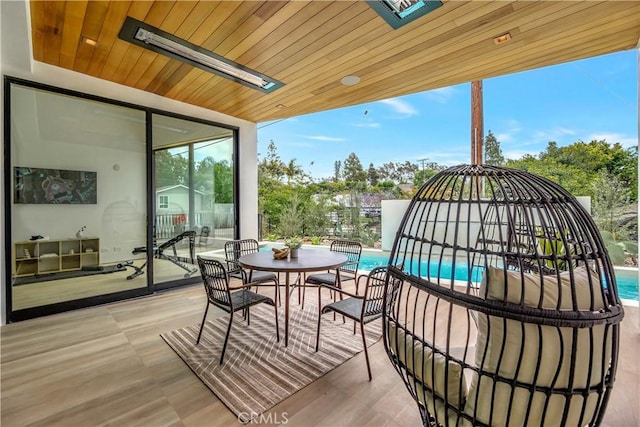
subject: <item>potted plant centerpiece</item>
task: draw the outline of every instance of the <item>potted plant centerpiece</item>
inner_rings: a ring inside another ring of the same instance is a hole
[[[284,241],[285,247],[289,248],[290,252],[290,257],[293,258],[297,258],[298,256],[298,250],[302,245],[303,242],[301,238],[297,236],[292,236]]]

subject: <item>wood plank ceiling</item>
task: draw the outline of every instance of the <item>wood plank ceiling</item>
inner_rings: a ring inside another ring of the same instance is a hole
[[[255,122],[261,122],[378,100],[634,48],[640,39],[640,1],[444,1],[444,6],[395,31],[363,1],[59,1],[47,0],[30,2],[34,60],[43,62]],[[117,37],[127,15],[135,18],[281,81],[286,86],[267,94],[131,44]],[[342,86],[340,78],[355,74],[362,80],[355,86]],[[508,31],[511,41],[496,46],[493,38]],[[83,37],[98,41],[96,47],[82,42]]]

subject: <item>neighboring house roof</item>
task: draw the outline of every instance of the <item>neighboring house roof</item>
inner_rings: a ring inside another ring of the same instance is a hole
[[[156,194],[168,191],[179,188],[179,189],[183,189],[186,191],[190,190],[187,186],[180,184],[175,185],[160,187],[156,189]],[[195,193],[199,194],[204,196],[205,194],[202,192],[198,190],[194,190]]]

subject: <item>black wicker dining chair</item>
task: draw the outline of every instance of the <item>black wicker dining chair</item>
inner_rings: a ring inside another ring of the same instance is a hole
[[[336,269],[325,272],[311,274],[305,278],[305,288],[308,286],[327,286],[341,288],[344,283],[351,280],[356,281],[357,273],[358,268],[362,251],[362,244],[356,241],[344,240],[333,240],[330,246],[330,251],[338,252],[346,255],[348,259],[346,263]],[[302,306],[304,310],[304,289],[303,287]]]
[[[265,295],[258,294],[248,289],[255,284],[250,282],[236,287],[229,287],[229,276],[223,264],[217,260],[205,258],[198,256],[197,261],[199,266],[207,296],[207,304],[196,343],[199,344],[204,327],[209,307],[209,305],[213,305],[230,314],[230,317],[223,347],[220,358],[220,364],[223,363],[225,353],[233,321],[234,312],[242,310],[246,312],[247,326],[250,322],[250,314],[249,307],[262,303],[274,306],[276,329],[276,338],[279,343],[279,331],[277,307],[273,299]]]
[[[330,312],[340,314],[353,320],[359,324],[362,337],[369,381],[373,380],[369,360],[364,326],[369,323],[382,317],[383,310],[384,296],[388,275],[386,267],[376,267],[369,274],[360,276],[357,280],[359,284],[362,280],[366,280],[363,295],[354,294],[335,287],[326,286],[338,293],[348,296],[347,298],[335,301],[320,308],[318,318],[316,346],[315,351],[317,352],[319,348],[321,319],[322,315]],[[395,278],[389,289],[397,289],[400,282]],[[321,291],[323,287],[318,287],[319,301]],[[354,334],[356,326],[354,322]]]
[[[279,282],[278,275],[272,272],[262,271],[246,270],[239,264],[238,260],[241,256],[258,252],[259,250],[259,244],[257,240],[253,239],[228,240],[224,245],[227,268],[230,277],[240,279],[245,284],[250,282],[257,286],[274,286],[276,299],[280,302],[279,287]]]

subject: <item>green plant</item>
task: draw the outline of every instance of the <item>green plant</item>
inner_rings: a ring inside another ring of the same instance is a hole
[[[361,234],[361,239],[360,239],[363,244],[368,247],[374,247],[375,243],[380,240],[380,236],[375,230],[368,228],[364,228],[362,233]]]
[[[278,239],[278,235],[274,233],[271,233],[266,235],[266,240],[269,241],[276,241]]]
[[[576,253],[575,245],[571,244],[570,240],[568,237],[568,231],[566,228],[564,232],[556,231],[554,235],[546,234],[542,229],[538,229],[536,236],[539,250],[542,255],[551,256],[555,255],[557,258],[557,267],[556,264],[556,260],[550,259],[546,260],[545,263],[546,267],[553,269],[558,269],[564,271],[568,269],[567,259]],[[569,247],[568,251],[563,241],[567,241]]]
[[[608,231],[601,231],[601,235],[612,263],[619,266],[625,266],[628,256],[633,264],[637,264],[638,245],[636,242],[628,240],[618,240],[616,235]]]
[[[290,249],[297,249],[301,247],[303,243],[303,241],[300,237],[296,236],[293,236],[284,240],[284,245]]]
[[[314,236],[310,238],[310,243],[313,245],[319,245],[321,242],[321,238],[317,236]]]

